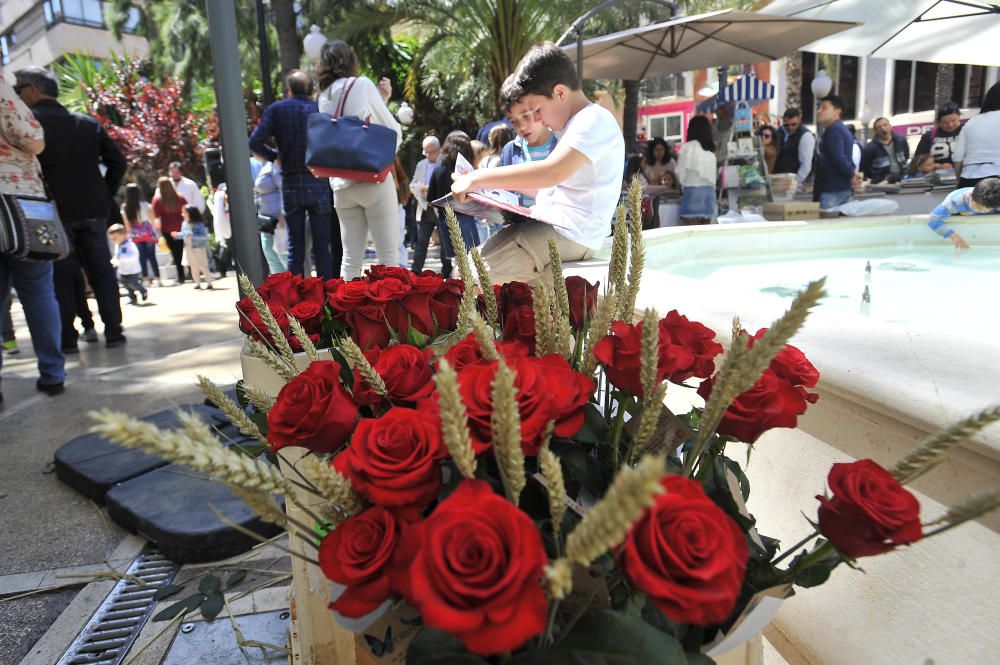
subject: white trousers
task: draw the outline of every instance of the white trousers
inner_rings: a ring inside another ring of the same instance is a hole
[[[367,239],[370,234],[375,244],[378,263],[389,266],[398,266],[399,225],[398,204],[393,178],[391,174],[381,183],[368,183],[358,182],[334,192],[334,202],[340,223],[343,248],[342,276],[346,281],[361,276],[363,267]]]

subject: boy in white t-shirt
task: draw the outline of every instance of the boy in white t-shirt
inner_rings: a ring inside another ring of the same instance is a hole
[[[544,221],[531,220],[508,225],[484,244],[483,251],[493,282],[500,284],[514,280],[530,282],[551,278],[548,239],[555,239],[563,261],[580,260],[601,247],[611,228],[611,223],[620,195],[625,160],[623,135],[614,116],[604,108],[590,102],[582,91],[572,60],[554,44],[548,42],[535,46],[523,57],[513,75],[504,86],[501,96],[511,102],[523,102],[534,115],[558,135],[558,145],[545,160],[476,171],[455,178],[451,191],[461,200],[468,193],[484,188],[516,190],[539,190],[535,205],[531,207],[532,216]]]
[[[125,287],[128,293],[130,304],[135,305],[139,304],[135,292],[140,293],[144,301],[148,299],[148,291],[141,281],[141,268],[138,249],[135,243],[131,240],[125,227],[121,224],[115,224],[108,228],[108,236],[116,247],[111,262],[117,268],[120,284]]]

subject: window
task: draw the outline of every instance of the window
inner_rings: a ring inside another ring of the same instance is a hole
[[[844,98],[845,106],[842,115],[843,119],[856,118],[858,111],[858,76],[860,61],[859,57],[802,52],[802,83],[801,92],[803,122],[814,123],[816,101],[813,97],[811,86],[814,77],[820,69],[824,70],[834,83],[829,94],[835,94]]]
[[[897,114],[934,110],[935,104],[937,81],[940,69],[939,64],[916,61],[895,61],[894,66],[893,95],[892,113]],[[975,108],[981,104],[985,86],[985,67],[972,65],[956,64],[953,68],[953,80],[948,100],[967,108]]]
[[[661,115],[647,117],[650,138],[662,138],[668,141],[680,141],[683,137],[683,112],[678,112]]]
[[[683,96],[684,90],[684,79],[682,74],[670,74],[664,76],[646,79],[641,82],[640,87],[643,94],[646,99],[655,99],[665,97]]]
[[[49,26],[61,22],[97,28],[106,28],[103,18],[103,2],[99,0],[45,0],[44,7],[46,21]]]

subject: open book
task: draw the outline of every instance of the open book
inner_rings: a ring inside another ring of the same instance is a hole
[[[440,207],[451,207],[455,212],[481,218],[494,219],[499,215],[509,222],[509,215],[534,219],[530,209],[519,204],[519,198],[517,194],[506,190],[494,189],[482,189],[468,194],[468,199],[464,202],[459,202],[452,193],[431,202]],[[464,175],[474,170],[473,166],[460,153],[457,158],[454,173],[458,175]]]

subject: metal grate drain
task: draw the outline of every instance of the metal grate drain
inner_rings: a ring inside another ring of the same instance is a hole
[[[121,663],[128,650],[151,613],[156,603],[153,597],[159,588],[172,580],[181,565],[170,561],[151,548],[142,553],[130,566],[125,574],[127,578],[119,581],[56,665],[117,665]]]

